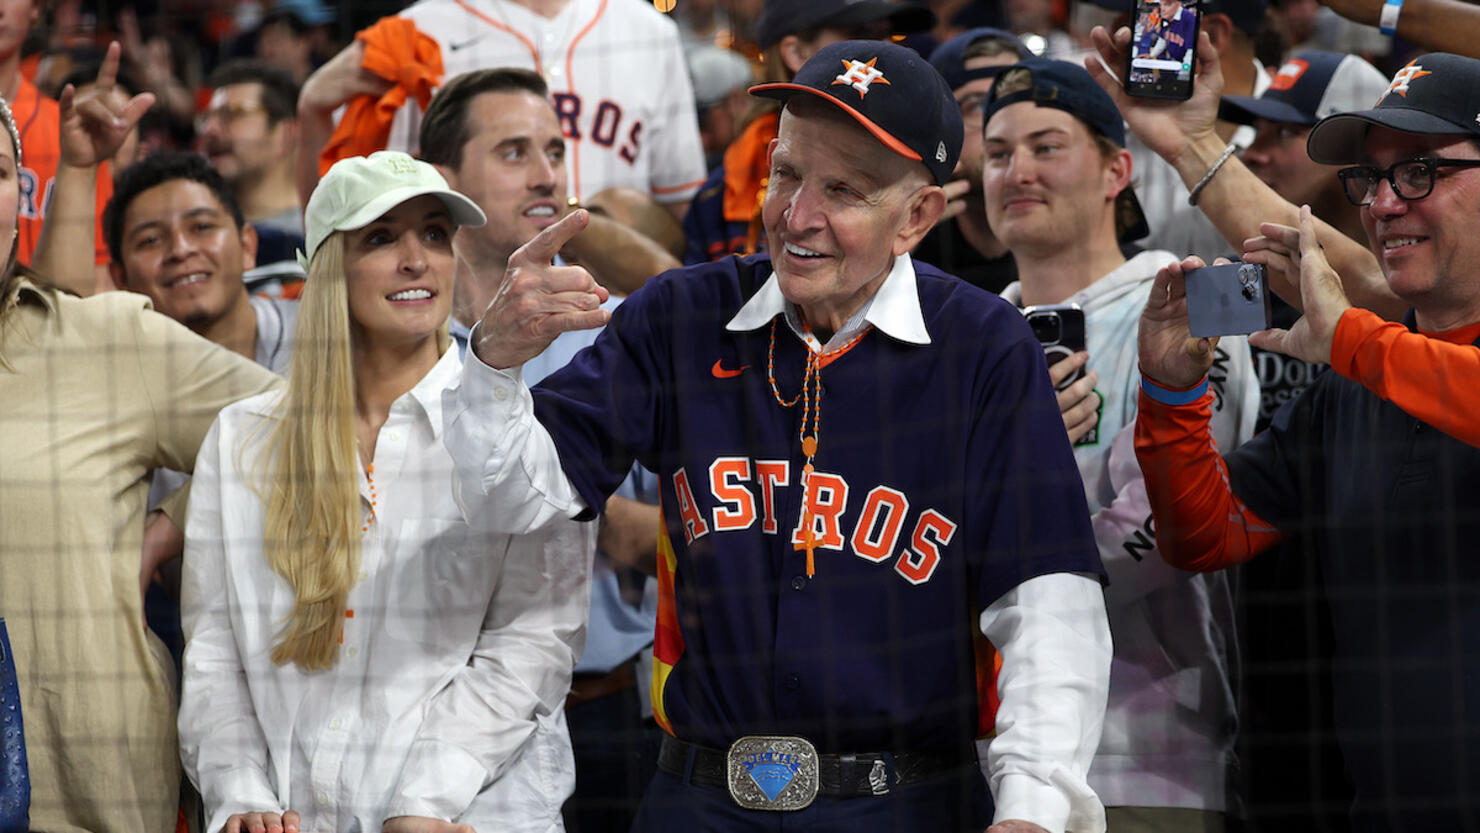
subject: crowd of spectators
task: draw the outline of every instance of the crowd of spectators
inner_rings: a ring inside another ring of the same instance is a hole
[[[1015,583],[1000,588],[963,566],[953,667],[931,684],[981,694],[939,708],[980,718],[965,747],[914,766],[969,769],[947,819],[986,828],[997,800],[996,831],[1210,831],[1480,829],[1480,584],[1463,548],[1476,528],[1473,399],[1480,283],[1473,260],[1480,126],[1480,6],[1456,1],[1182,0],[1200,26],[1192,99],[1154,102],[1122,91],[1132,0],[146,0],[0,0],[0,237],[12,241],[0,302],[0,625],[8,626],[28,752],[34,830],[196,830],[261,833],[370,825],[451,833],[425,819],[583,833],[703,824],[745,831],[749,811],[673,809],[713,761],[739,734],[807,735],[833,773],[810,812],[895,790],[910,808],[910,766],[855,760],[856,713],[808,725],[785,705],[813,671],[830,687],[834,658],[780,642],[819,639],[871,670],[906,667],[911,641],[946,640],[881,593],[886,662],[835,634],[844,603],[811,588],[830,548],[888,565],[913,495],[813,469],[834,380],[886,338],[919,347],[893,304],[919,280],[918,328],[937,327],[937,279],[948,275],[951,316],[1074,304],[1084,316],[1087,342],[1023,384],[1020,410],[982,409],[997,431],[1059,407],[1044,463],[1011,468],[1024,517],[1051,524],[1074,559],[1021,543]],[[1184,273],[1223,256],[1267,266],[1274,333],[1196,341],[1179,318]],[[745,370],[802,410],[795,472],[761,454],[767,417],[753,419],[697,471],[696,440],[736,415],[690,403]],[[1081,638],[1088,669],[1043,699],[1090,725],[1088,750],[1023,751],[1026,635],[1048,656]],[[845,316],[789,282],[851,246],[886,257]],[[768,352],[700,356],[703,385],[659,378],[670,356],[715,346],[684,327],[740,333],[771,302]],[[1087,619],[1044,637],[1031,618],[1045,573],[1106,584]],[[893,571],[923,586],[958,525],[930,509]],[[885,422],[851,453],[930,460],[949,432]],[[766,527],[773,572],[711,572],[710,562],[736,557],[721,530]],[[829,405],[830,442],[893,399],[881,379],[877,409]],[[790,589],[822,597],[815,621],[783,636]],[[858,42],[886,44],[898,84],[855,55]],[[736,575],[771,584],[736,589],[756,621],[715,599]],[[921,154],[891,118],[946,131]],[[414,329],[387,321],[381,304],[428,306]],[[740,301],[692,296],[685,279],[738,287]],[[867,502],[877,512],[845,541],[838,514]],[[983,355],[1010,355],[1011,331],[981,333]],[[468,429],[473,420],[510,420],[512,441]],[[1071,525],[1041,507],[1069,484]],[[860,211],[890,219],[850,237],[841,228]],[[752,665],[775,695],[732,688]],[[916,97],[909,117],[888,112],[888,90]],[[431,497],[410,515],[388,505],[415,490]],[[409,667],[377,687],[374,657]],[[978,518],[956,518],[964,541],[986,540]],[[907,683],[864,675],[851,695]],[[813,669],[782,675],[784,657],[810,656]],[[556,297],[543,325],[516,316]],[[960,484],[917,493],[949,506]],[[950,343],[938,363],[974,373]],[[874,718],[906,711],[892,688]],[[398,282],[376,299],[356,282]],[[811,692],[823,712],[843,691]],[[1062,691],[1099,699],[1092,715]]]

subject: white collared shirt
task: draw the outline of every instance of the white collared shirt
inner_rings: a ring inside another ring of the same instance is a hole
[[[774,272],[727,324],[726,329],[732,332],[752,331],[766,325],[778,314],[784,314],[791,329],[813,352],[823,352],[844,344],[869,325],[903,342],[922,345],[930,343],[920,306],[912,260],[908,255],[896,256],[890,270],[878,289],[823,346],[803,323],[796,306],[785,299]]]
[[[515,537],[470,531],[452,498],[453,462],[442,444],[442,389],[457,383],[461,361],[451,348],[413,389],[395,401],[377,438],[372,469],[359,477],[362,527],[359,582],[350,590],[339,658],[330,670],[311,674],[270,660],[276,635],[293,607],[294,593],[268,564],[262,548],[265,507],[252,487],[278,395],[257,396],[224,408],[201,449],[189,510],[181,610],[187,643],[179,730],[185,769],[204,795],[210,831],[218,831],[233,812],[296,810],[304,831],[378,830],[387,816],[416,815],[459,820],[482,829],[548,831],[558,824],[560,804],[573,788],[573,764],[562,712],[572,666],[583,644],[595,525],[563,521],[539,533]]]

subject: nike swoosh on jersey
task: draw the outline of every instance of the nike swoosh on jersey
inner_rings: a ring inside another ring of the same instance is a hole
[[[713,377],[722,379],[737,377],[746,370],[750,366],[744,365],[737,369],[730,370],[722,367],[722,360],[717,360],[711,369]]]
[[[448,47],[450,51],[457,51],[477,43],[484,39],[487,35],[480,35],[471,39],[455,43],[449,43]]]

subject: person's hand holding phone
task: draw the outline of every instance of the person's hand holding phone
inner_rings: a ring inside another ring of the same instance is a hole
[[[1050,378],[1057,392],[1057,397],[1065,427],[1072,445],[1076,444],[1097,426],[1101,404],[1101,397],[1095,390],[1099,378],[1096,371],[1089,369],[1071,384],[1061,387],[1063,383],[1085,368],[1089,357],[1087,352],[1079,351],[1049,365]]]
[[[1152,150],[1175,165],[1177,156],[1196,140],[1214,133],[1219,104],[1224,85],[1217,52],[1205,31],[1199,31],[1192,97],[1184,101],[1136,97],[1126,94],[1122,80],[1105,67],[1115,67],[1122,72],[1127,65],[1127,54],[1132,47],[1130,28],[1122,27],[1112,35],[1103,27],[1096,26],[1090,34],[1098,56],[1091,54],[1084,59],[1086,68],[1099,85],[1111,96],[1133,133]]]
[[[1218,338],[1193,338],[1189,330],[1184,272],[1205,266],[1204,261],[1194,256],[1169,265],[1158,271],[1138,326],[1138,347],[1140,367],[1143,376],[1164,387],[1189,388],[1199,383],[1212,365]],[[1214,264],[1228,263],[1227,259],[1219,258]]]
[[[1317,239],[1314,218],[1308,204],[1300,207],[1300,226],[1298,230],[1298,245],[1289,250],[1288,259],[1298,271],[1304,313],[1289,330],[1275,328],[1252,334],[1248,340],[1252,346],[1280,353],[1313,363],[1329,363],[1336,327],[1342,315],[1352,306],[1343,288],[1340,278],[1329,264]],[[1277,259],[1282,256],[1266,248],[1262,260]],[[1256,259],[1251,252],[1247,259],[1252,262]]]

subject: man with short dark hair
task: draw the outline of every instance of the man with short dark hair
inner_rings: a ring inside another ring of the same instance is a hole
[[[471,522],[518,533],[601,506],[636,459],[663,482],[653,707],[667,735],[634,829],[643,831],[746,830],[775,825],[820,831],[980,831],[992,823],[973,739],[994,724],[977,687],[973,632],[984,632],[1001,654],[995,736],[987,761],[999,833],[1048,830],[1104,831],[1103,810],[1084,779],[1099,734],[1110,651],[1098,563],[1084,498],[1037,341],[1011,305],[907,255],[941,215],[963,136],[959,108],[944,81],[916,52],[884,41],[842,41],[817,51],[790,82],[758,85],[751,92],[784,101],[762,213],[773,255],[729,258],[656,277],[611,315],[596,307],[606,296],[585,271],[549,266],[549,258],[585,219],[580,212],[543,232],[510,259],[503,287],[472,333],[462,383],[448,404],[446,440],[459,467],[459,501]],[[605,325],[594,344],[530,393],[516,375],[558,332]]]
[[[653,640],[657,590],[634,567],[655,571],[658,518],[656,481],[652,474],[637,469],[605,505],[594,563],[586,648],[576,666],[566,713],[574,755],[575,787],[563,810],[567,828],[576,833],[629,830],[642,789],[654,769],[658,731],[645,716],[639,670],[652,667],[644,656]],[[451,330],[460,347],[466,347],[469,330],[500,288],[509,256],[568,211],[564,162],[565,142],[543,78],[528,70],[505,68],[473,71],[449,80],[432,100],[422,120],[421,148],[424,160],[434,164],[453,188],[471,198],[487,214],[487,224],[459,234]],[[569,254],[590,258],[593,268],[613,286],[638,286],[650,276],[679,264],[631,228],[593,215],[592,224],[565,248]],[[522,368],[529,385],[564,365],[596,337],[592,331],[564,332],[544,351]],[[620,299],[614,295],[606,304],[614,310]]]
[[[1333,677],[1336,731],[1356,793],[1351,817],[1356,831],[1463,830],[1480,828],[1480,721],[1480,564],[1472,551],[1480,530],[1474,495],[1480,484],[1480,449],[1475,448],[1475,378],[1480,330],[1480,165],[1480,60],[1439,53],[1419,56],[1397,72],[1374,108],[1328,116],[1314,126],[1306,147],[1315,163],[1347,166],[1338,172],[1392,292],[1411,306],[1402,325],[1350,305],[1318,242],[1313,215],[1303,207],[1298,231],[1273,228],[1245,257],[1298,266],[1305,315],[1290,328],[1254,335],[1251,342],[1311,361],[1328,361],[1332,368],[1276,414],[1270,427],[1241,448],[1222,455],[1206,433],[1208,342],[1189,338],[1182,273],[1201,264],[1196,258],[1162,270],[1141,320],[1138,344],[1143,382],[1135,443],[1154,509],[1162,555],[1182,569],[1213,570],[1249,560],[1291,533],[1302,534],[1320,564],[1336,638]]]
[[[171,153],[149,156],[122,171],[103,216],[111,256],[110,273],[116,287],[150,296],[155,310],[178,321],[200,335],[282,374],[289,368],[297,302],[248,295],[242,274],[253,267],[257,251],[257,231],[245,218],[227,183],[203,158],[195,154]]]
[[[222,65],[210,76],[211,100],[197,121],[199,150],[232,188],[247,220],[260,230],[272,229],[296,236],[301,246],[303,219],[293,174],[298,142],[297,105],[299,86],[286,71],[257,60],[243,59]]]

